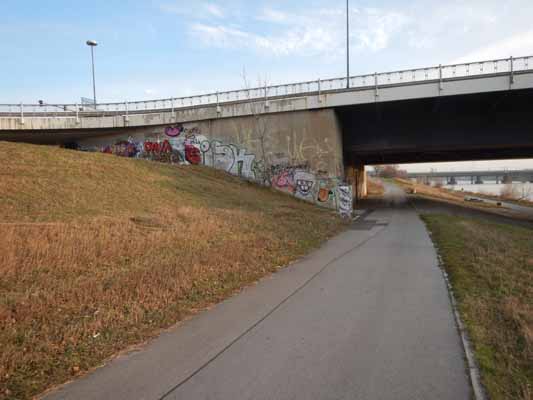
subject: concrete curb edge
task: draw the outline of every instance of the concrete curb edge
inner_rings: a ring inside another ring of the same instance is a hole
[[[488,400],[485,390],[482,383],[478,366],[469,339],[468,334],[460,316],[457,306],[457,303],[454,294],[453,287],[450,281],[447,273],[444,268],[444,264],[442,258],[438,253],[438,249],[436,246],[438,262],[446,284],[457,328],[459,332],[464,351],[466,357],[470,380],[474,395],[475,400]]]
[[[427,230],[437,254],[438,265],[445,281],[456,324],[461,340],[467,363],[470,381],[472,387],[475,400],[489,400],[481,380],[480,373],[468,336],[468,334],[460,316],[454,294],[452,285],[445,270],[444,263],[436,243],[433,241],[431,232]],[[410,200],[409,203],[420,217],[420,212]]]

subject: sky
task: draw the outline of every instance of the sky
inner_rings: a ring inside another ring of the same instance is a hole
[[[96,40],[99,44],[95,51],[97,98],[101,102],[175,97],[243,88],[245,78],[251,82],[265,81],[274,84],[338,77],[345,75],[345,0],[223,0],[127,0],[93,0],[89,1],[55,0],[0,0],[0,103],[36,102],[40,100],[50,103],[78,103],[81,97],[92,97],[90,51],[85,40]],[[352,75],[513,56],[533,55],[533,0],[484,0],[452,1],[418,0],[360,1],[350,0],[351,71]],[[533,161],[497,161],[460,164],[431,165],[439,169],[533,168]],[[426,170],[431,166],[419,164],[410,170]]]

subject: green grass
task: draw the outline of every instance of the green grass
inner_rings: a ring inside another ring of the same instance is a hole
[[[334,212],[324,210],[286,195],[242,181],[225,173],[204,167],[175,166],[94,153],[83,153],[50,147],[0,142],[0,276],[0,398],[25,399],[89,371],[122,350],[150,339],[163,329],[233,294],[245,286],[299,258],[345,227]]]
[[[423,218],[432,234],[433,239],[440,253],[454,289],[460,313],[467,327],[481,371],[483,382],[492,400],[509,399],[524,399],[531,400],[533,396],[533,230],[506,224],[496,224],[479,220],[445,215],[425,215]]]

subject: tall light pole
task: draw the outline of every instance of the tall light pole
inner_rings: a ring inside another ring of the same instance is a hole
[[[346,52],[347,72],[347,87],[349,90],[350,86],[350,51],[349,46],[350,48],[350,44],[349,31],[350,33],[349,24],[350,20],[349,15],[349,0],[346,0],[346,45],[347,47]]]
[[[94,48],[98,45],[96,41],[90,40],[89,39],[86,43],[91,49],[92,72],[93,88],[93,98],[95,109],[96,107],[96,95],[95,80],[95,76],[94,57]]]

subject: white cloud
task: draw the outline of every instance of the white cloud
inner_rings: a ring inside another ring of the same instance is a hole
[[[510,55],[516,57],[533,55],[533,30],[519,33],[489,45],[481,47],[473,51],[468,53],[463,56],[452,61],[452,64],[456,64],[483,60],[487,60],[503,58],[508,58]]]
[[[166,13],[181,15],[196,19],[204,19],[208,17],[225,18],[226,14],[220,6],[212,2],[198,2],[190,4],[184,4],[178,1],[170,3],[164,3],[159,6],[160,10]]]
[[[358,48],[367,48],[375,52],[387,48],[393,36],[403,30],[412,20],[407,15],[397,12],[386,12],[375,9],[367,9],[363,14],[359,14],[355,24],[361,27],[356,27],[356,36],[358,40]]]
[[[220,25],[210,25],[199,23],[197,23],[191,26],[191,33],[202,41],[206,45],[218,47],[228,48],[246,46],[250,43],[252,36],[251,34],[237,29]]]
[[[282,25],[284,29],[277,29],[275,33],[257,33],[250,30],[238,29],[220,25],[192,24],[190,33],[201,40],[206,45],[218,47],[247,48],[263,53],[278,55],[322,55],[326,57],[338,57],[345,53],[345,17],[342,9],[323,9],[303,14],[290,14],[270,9],[264,9],[256,19]],[[370,50],[374,52],[380,51],[388,47],[394,35],[410,23],[410,18],[402,13],[375,9],[367,9],[363,10],[351,9],[352,23],[352,34],[354,51]]]
[[[289,18],[288,14],[283,12],[268,8],[263,10],[261,14],[257,17],[258,20],[268,22],[277,23],[281,23],[286,22],[290,19]]]
[[[204,7],[208,13],[209,13],[213,16],[217,17],[218,18],[224,18],[225,15],[222,9],[217,5],[213,3],[207,3],[203,5],[205,6]]]

